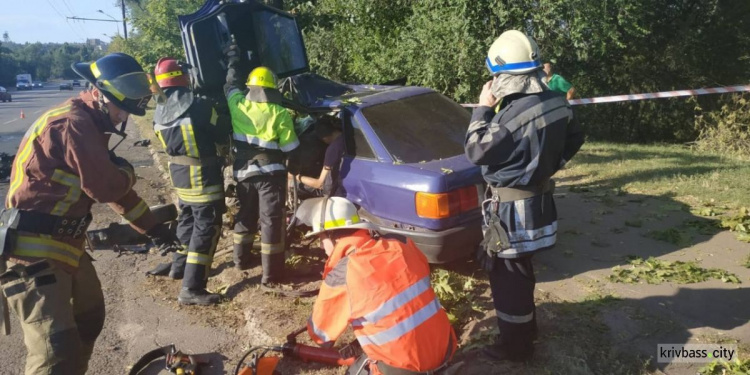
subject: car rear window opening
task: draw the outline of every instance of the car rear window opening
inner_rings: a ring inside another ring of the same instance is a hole
[[[416,163],[452,157],[464,153],[464,138],[470,119],[470,114],[460,105],[438,93],[428,93],[369,107],[363,109],[363,114],[383,144],[395,161],[406,163]]]

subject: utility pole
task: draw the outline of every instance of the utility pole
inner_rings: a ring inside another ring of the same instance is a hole
[[[128,38],[126,20],[126,13],[124,0],[121,0],[122,18],[123,25],[124,35],[125,40],[129,39]]]

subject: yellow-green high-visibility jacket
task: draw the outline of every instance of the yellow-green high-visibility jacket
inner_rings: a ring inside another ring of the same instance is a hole
[[[223,126],[214,106],[206,99],[194,96],[189,89],[180,87],[166,89],[167,102],[158,105],[154,118],[154,129],[166,152],[170,156],[169,171],[173,187],[181,202],[185,204],[204,204],[224,200],[223,176],[221,170],[222,162],[217,157],[216,144],[226,143],[230,132],[228,122]]]
[[[235,178],[240,181],[253,176],[262,175],[277,175],[286,173],[284,162],[285,154],[295,150],[299,145],[292,118],[288,111],[281,104],[281,94],[276,90],[251,87],[246,95],[236,87],[232,87],[227,91],[228,104],[232,122],[234,146],[236,154],[233,173]]]

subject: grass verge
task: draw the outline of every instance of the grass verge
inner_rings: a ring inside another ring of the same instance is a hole
[[[573,186],[575,190],[588,190],[603,188],[637,194],[669,196],[693,206],[706,202],[715,202],[727,205],[731,209],[736,209],[750,201],[750,191],[747,187],[747,176],[750,176],[750,162],[709,153],[696,151],[679,145],[632,145],[596,142],[588,142],[580,151],[565,170],[559,172],[557,176]]]

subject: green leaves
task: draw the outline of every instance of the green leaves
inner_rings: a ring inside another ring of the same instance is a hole
[[[750,209],[746,207],[742,207],[735,214],[723,218],[720,223],[721,227],[729,230],[735,232],[738,240],[750,243]]]
[[[651,257],[645,260],[639,257],[629,257],[629,266],[617,266],[612,268],[612,274],[608,276],[609,281],[619,283],[640,283],[645,282],[649,284],[660,284],[664,282],[674,282],[680,284],[687,284],[701,282],[713,279],[721,280],[723,282],[737,284],[741,283],[740,279],[735,275],[725,270],[717,269],[706,269],[701,267],[695,262],[691,261],[687,262],[677,261],[673,262],[661,260]]]
[[[445,309],[452,324],[460,327],[464,325],[473,314],[477,313],[483,313],[483,310],[475,300],[477,291],[477,279],[460,275],[443,269],[437,269],[432,272],[431,280],[433,289],[441,304]]]

